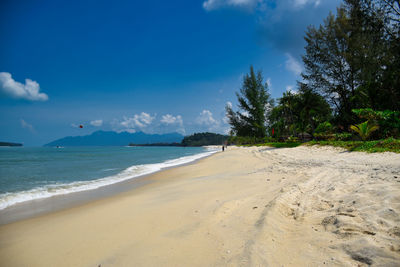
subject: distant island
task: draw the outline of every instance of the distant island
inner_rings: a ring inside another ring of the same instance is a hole
[[[67,146],[146,146],[196,146],[219,145],[223,145],[229,137],[225,135],[207,132],[203,133],[196,133],[185,137],[178,133],[156,134],[148,134],[141,132],[132,133],[124,132],[119,133],[111,131],[96,131],[89,135],[81,136],[70,136],[59,139],[44,145],[48,147]]]
[[[206,132],[204,133],[196,133],[192,135],[184,137],[184,138],[181,143],[184,146],[199,146],[216,145],[220,145],[224,144],[227,140],[229,136],[214,133]]]
[[[96,131],[89,135],[81,136],[70,136],[59,139],[44,145],[53,147],[60,146],[126,146],[131,143],[140,144],[167,143],[180,143],[184,137],[184,136],[178,133],[158,134],[148,134],[141,132],[130,133],[126,132],[121,132],[119,133],[111,131]]]
[[[204,133],[196,133],[189,136],[184,137],[183,139],[180,143],[174,142],[176,143],[160,143],[140,144],[130,143],[129,146],[177,146],[184,147],[188,146],[193,147],[201,146],[214,145],[220,145],[224,144],[227,140],[229,136],[214,133],[206,132]]]
[[[4,142],[0,142],[0,146],[15,147],[21,147],[24,145],[20,143]]]

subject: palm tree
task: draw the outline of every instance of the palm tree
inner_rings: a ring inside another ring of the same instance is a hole
[[[352,130],[359,134],[359,135],[363,141],[366,141],[372,132],[373,132],[379,129],[379,126],[375,124],[371,123],[368,122],[370,121],[365,121],[365,122],[355,125],[351,125],[350,128]]]

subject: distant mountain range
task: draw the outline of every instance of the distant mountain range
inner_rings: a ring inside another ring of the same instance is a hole
[[[184,136],[178,133],[158,134],[148,134],[141,132],[132,133],[124,132],[119,133],[111,131],[96,131],[89,135],[83,136],[70,136],[59,139],[49,143],[43,146],[126,146],[133,143],[136,144],[168,143],[180,143],[184,137]]]

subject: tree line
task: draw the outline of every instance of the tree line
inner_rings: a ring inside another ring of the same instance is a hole
[[[258,138],[271,137],[298,137],[306,133],[313,138],[321,138],[334,135],[339,139],[351,138],[351,132],[358,132],[362,137],[362,132],[373,133],[374,138],[399,137],[400,118],[400,4],[398,0],[346,0],[337,9],[336,15],[330,14],[319,27],[309,26],[304,37],[306,42],[305,52],[302,57],[304,68],[295,92],[286,92],[275,102],[271,97],[268,90],[268,84],[264,83],[262,73],[250,67],[250,72],[244,76],[242,87],[237,94],[238,110],[234,111],[232,106],[227,106],[226,111],[233,135]]]

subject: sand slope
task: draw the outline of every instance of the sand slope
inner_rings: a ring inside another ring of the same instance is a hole
[[[231,148],[194,164],[163,171],[147,178],[154,182],[135,190],[78,207],[0,227],[0,266],[195,266],[364,266],[368,265],[385,266],[400,266],[400,155],[391,153],[377,154],[351,153],[331,148],[299,147],[290,149],[250,148]]]

